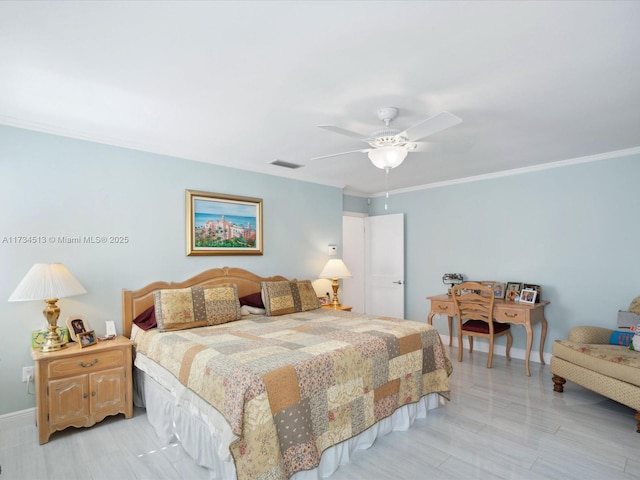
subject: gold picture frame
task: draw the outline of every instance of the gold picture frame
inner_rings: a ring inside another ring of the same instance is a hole
[[[85,348],[89,346],[97,344],[97,336],[93,330],[88,331],[79,333],[76,335],[78,344],[80,348]]]
[[[263,255],[263,204],[262,199],[191,190],[186,190],[186,224],[187,256],[206,255]]]

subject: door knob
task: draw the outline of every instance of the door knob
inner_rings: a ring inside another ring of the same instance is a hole
[[[391,283],[402,285],[404,282],[401,280],[397,281],[395,281]]]

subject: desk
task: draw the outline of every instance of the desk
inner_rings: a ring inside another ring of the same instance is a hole
[[[542,324],[541,331],[540,347],[539,351],[541,364],[545,365],[543,354],[544,343],[546,338],[547,328],[547,321],[544,315],[544,307],[550,303],[546,300],[532,305],[528,304],[506,301],[502,299],[496,299],[494,305],[494,320],[500,323],[508,323],[525,326],[527,338],[525,366],[527,376],[530,376],[529,362],[533,338],[532,325],[539,322]],[[432,325],[432,319],[435,314],[441,314],[446,315],[448,319],[449,337],[449,345],[452,345],[452,321],[455,314],[455,305],[451,296],[445,294],[441,295],[426,297],[431,303],[430,311],[427,318],[428,325]],[[458,348],[463,348],[460,344]]]

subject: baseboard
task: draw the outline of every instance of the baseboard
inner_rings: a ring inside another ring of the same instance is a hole
[[[526,350],[521,348],[512,347],[510,352],[511,358],[525,360],[526,356]],[[494,345],[494,356],[506,356],[506,346],[503,344],[498,344],[497,341]],[[476,340],[474,343],[474,351],[478,351],[488,353],[488,343]],[[539,351],[532,349],[530,356],[530,363],[540,363],[540,356]],[[552,355],[546,352],[543,355],[544,360],[547,365],[550,363]],[[442,341],[444,345],[449,345],[449,336],[441,334]],[[458,346],[458,341],[456,336],[453,339],[452,345],[456,347]],[[465,349],[469,347],[465,344]]]
[[[8,414],[0,415],[0,430],[2,430],[20,427],[32,425],[32,426],[36,426],[36,407],[28,409],[9,413]]]

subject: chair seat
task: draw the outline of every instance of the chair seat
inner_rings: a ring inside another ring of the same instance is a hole
[[[489,334],[489,326],[486,322],[479,320],[467,320],[462,326],[462,331],[467,331],[484,334]],[[504,323],[493,322],[494,334],[495,335],[510,329],[510,324]]]

